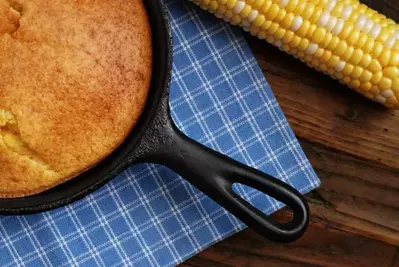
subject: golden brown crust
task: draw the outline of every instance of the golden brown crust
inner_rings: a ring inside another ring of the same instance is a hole
[[[55,186],[81,173],[107,156],[121,144],[134,126],[140,115],[146,101],[151,75],[152,54],[150,26],[142,1],[136,0],[0,0],[0,198],[20,197],[35,194]]]

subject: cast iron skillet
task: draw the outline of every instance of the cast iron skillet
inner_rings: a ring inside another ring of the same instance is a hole
[[[308,206],[304,199],[295,189],[276,179],[259,171],[246,166],[193,141],[181,133],[172,121],[169,108],[169,88],[172,60],[172,46],[170,28],[167,19],[167,12],[161,0],[145,0],[146,8],[148,12],[152,29],[153,39],[154,68],[149,97],[144,111],[137,125],[122,145],[107,158],[98,165],[72,180],[45,192],[37,195],[22,198],[0,199],[0,215],[18,215],[36,213],[53,209],[66,205],[87,195],[100,187],[131,165],[142,162],[149,162],[165,165],[179,174],[250,227],[265,237],[274,241],[285,242],[291,242],[302,236],[307,227],[309,218]],[[280,224],[258,210],[232,191],[232,183],[240,183],[255,188],[284,203],[292,209],[294,214],[292,221],[284,224]]]

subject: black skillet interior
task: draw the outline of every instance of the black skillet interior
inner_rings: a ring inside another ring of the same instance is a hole
[[[41,212],[66,205],[87,195],[100,187],[132,164],[142,162],[148,162],[162,164],[170,168],[194,185],[250,227],[267,238],[275,241],[284,242],[293,241],[302,236],[307,227],[309,219],[309,212],[307,204],[303,197],[293,188],[277,179],[259,171],[244,165],[193,141],[180,132],[171,119],[169,107],[169,85],[171,69],[172,53],[171,35],[169,25],[167,21],[167,12],[161,0],[145,0],[146,7],[149,15],[153,37],[154,68],[149,97],[147,104],[138,124],[123,144],[106,159],[90,170],[70,181],[40,194],[24,198],[0,199],[0,214],[9,215],[17,215]],[[293,210],[294,215],[292,221],[282,224],[275,221],[249,204],[234,192],[232,188],[234,183],[240,183],[255,188],[284,203]]]

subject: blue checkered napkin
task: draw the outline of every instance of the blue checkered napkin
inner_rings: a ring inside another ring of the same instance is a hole
[[[0,266],[8,266],[171,266],[181,262],[214,243],[244,228],[244,225],[203,194],[165,167],[147,164],[130,168],[100,190],[73,204],[57,210],[36,215],[16,217],[0,217]],[[240,31],[187,3],[182,0],[169,0],[167,4],[170,12],[174,41],[174,55],[173,78],[171,90],[171,104],[174,118],[179,128],[194,139],[237,160],[278,177],[305,193],[318,186],[319,181],[304,155]],[[281,207],[280,203],[266,197],[257,191],[248,188],[238,187],[237,191],[257,207],[269,213]]]

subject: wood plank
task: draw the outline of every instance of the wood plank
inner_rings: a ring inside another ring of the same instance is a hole
[[[390,267],[395,260],[397,249],[395,246],[390,245],[349,233],[338,231],[329,226],[313,221],[305,236],[298,241],[290,244],[278,244],[268,241],[254,233],[252,230],[248,229],[206,250],[196,257],[187,261],[187,264],[194,266],[307,266],[350,267],[354,266],[361,267],[373,267],[377,266],[382,267],[386,266]],[[285,212],[281,212],[279,216],[287,216]]]
[[[399,267],[399,249],[398,247],[396,256],[391,266],[392,267]]]
[[[318,265],[309,264],[300,262],[295,262],[290,260],[277,258],[278,257],[272,257],[268,255],[262,255],[249,253],[245,251],[237,250],[230,248],[226,249],[224,246],[216,246],[212,247],[207,250],[199,255],[187,261],[187,266],[204,267],[221,267],[234,266],[257,267],[265,266],[270,267],[317,267]]]
[[[387,167],[381,164],[362,159],[327,148],[327,147],[304,140],[299,140],[312,165],[322,181],[322,186],[307,197],[311,203],[311,208],[314,218],[325,221],[326,223],[333,224],[338,228],[380,240],[392,244],[399,245],[399,174],[397,169]]]
[[[367,99],[328,77],[313,70],[297,60],[260,40],[253,38],[247,38],[255,55],[271,86],[286,116],[296,135],[310,141],[322,144],[334,149],[377,162],[396,168],[399,164],[399,111],[391,111]]]

